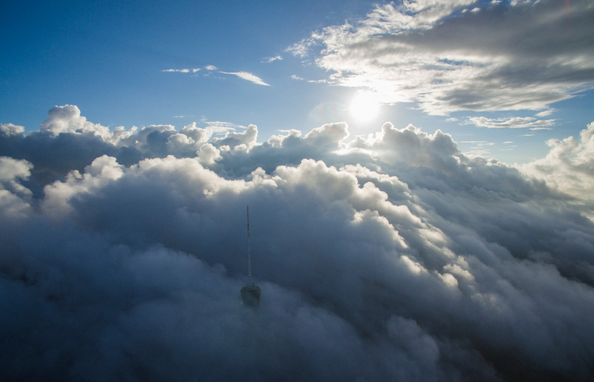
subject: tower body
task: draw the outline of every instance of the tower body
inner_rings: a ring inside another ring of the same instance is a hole
[[[257,307],[259,304],[261,292],[260,288],[254,283],[252,273],[252,261],[250,241],[249,211],[249,205],[247,208],[247,244],[248,266],[248,277],[247,284],[242,288],[240,292],[243,304],[253,307]]]
[[[242,287],[240,292],[243,304],[251,307],[255,307],[259,306],[261,292],[260,288],[256,285],[254,285],[253,289],[248,289],[247,285]]]

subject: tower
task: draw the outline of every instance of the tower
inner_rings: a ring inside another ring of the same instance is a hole
[[[254,283],[252,275],[252,262],[250,242],[249,210],[249,206],[247,206],[247,244],[248,266],[248,276],[247,283],[240,291],[243,304],[253,307],[257,307],[259,304],[261,292],[260,288]]]

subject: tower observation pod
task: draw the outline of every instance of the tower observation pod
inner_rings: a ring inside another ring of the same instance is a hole
[[[249,306],[253,307],[257,307],[259,304],[261,292],[260,288],[254,283],[252,275],[252,263],[250,241],[249,211],[249,205],[247,208],[247,244],[248,266],[248,276],[247,283],[240,291],[243,304]]]

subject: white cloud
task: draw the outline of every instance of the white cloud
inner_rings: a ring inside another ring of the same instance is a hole
[[[234,72],[218,71],[217,67],[213,65],[208,65],[202,68],[210,72],[217,71],[222,74],[233,75],[245,80],[252,82],[259,85],[266,86],[271,86],[265,82],[257,76],[251,73],[243,71],[238,72]],[[200,68],[195,68],[189,69],[185,68],[183,69],[166,69],[161,72],[167,72],[190,73],[196,73],[202,69]],[[205,74],[208,76],[209,73]]]
[[[313,55],[316,65],[330,72],[328,81],[339,86],[368,88],[380,94],[384,103],[405,102],[418,102],[421,109],[428,113],[445,115],[453,111],[466,110],[480,111],[542,109],[555,102],[573,97],[577,92],[592,88],[594,81],[594,54],[590,48],[594,42],[593,25],[590,21],[594,14],[594,4],[586,0],[571,1],[571,15],[564,4],[553,0],[514,2],[513,4],[495,2],[481,5],[480,12],[458,12],[475,1],[407,1],[400,5],[392,3],[378,6],[363,19],[354,23],[327,27],[288,48],[287,51],[299,57]]]
[[[262,80],[262,79],[255,75],[251,73],[245,72],[230,72],[220,71],[220,73],[237,76],[238,77],[247,81],[249,81],[259,85],[266,86],[271,86]]]
[[[21,181],[29,179],[32,164],[25,160],[18,160],[8,157],[0,156],[0,216],[8,221],[15,219],[15,222],[25,218],[32,213],[32,207],[30,203],[32,198],[32,192],[21,184]]]
[[[267,63],[271,63],[275,61],[283,60],[283,59],[280,55],[276,55],[276,56],[264,58],[263,61],[263,62]]]
[[[529,128],[532,130],[536,130],[551,129],[547,126],[554,126],[556,121],[555,119],[543,120],[537,120],[531,117],[519,117],[497,118],[489,118],[480,116],[482,117],[470,117],[466,120],[468,124],[473,124],[479,127],[494,128],[511,128],[515,129],[520,128]]]
[[[201,70],[200,68],[193,68],[187,69],[189,68],[185,68],[181,69],[166,69],[161,71],[164,72],[170,72],[187,73],[195,73]]]
[[[545,117],[550,115],[556,111],[554,108],[550,108],[548,109],[543,111],[536,114],[534,115],[537,117],[541,117],[539,118]]]
[[[0,134],[7,136],[19,135],[23,133],[26,129],[22,126],[16,125],[9,123],[7,124],[0,124]]]
[[[295,75],[291,75],[291,79],[301,81],[306,81],[309,83],[325,83],[329,82],[325,79],[313,80],[306,80],[303,78],[299,76]]]
[[[552,139],[546,143],[552,148],[546,157],[525,165],[521,167],[525,172],[543,179],[552,187],[580,199],[594,203],[594,194],[590,191],[594,189],[594,122],[589,124],[587,129],[581,131],[579,140],[569,137],[562,140]],[[589,215],[594,219],[594,213]]]
[[[245,126],[241,125],[230,122],[222,121],[208,121],[206,120],[202,122],[207,125],[207,128],[218,134],[225,133],[248,128]]]
[[[257,127],[254,125],[249,125],[244,132],[238,132],[228,131],[223,138],[219,138],[215,137],[213,140],[213,144],[218,147],[223,146],[234,148],[238,146],[243,145],[248,149],[252,147],[256,143],[257,139]]]
[[[85,117],[80,115],[80,111],[78,107],[74,105],[66,105],[62,106],[54,106],[48,113],[50,118],[42,122],[40,131],[49,133],[55,136],[61,133],[67,133],[86,134],[98,136],[104,139],[109,139],[111,132],[107,127],[88,122]]]
[[[465,143],[474,145],[478,147],[488,146],[492,146],[496,144],[494,142],[480,141],[461,141],[461,143]]]

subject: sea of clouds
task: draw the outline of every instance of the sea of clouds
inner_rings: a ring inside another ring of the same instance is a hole
[[[594,379],[594,199],[594,122],[579,137],[549,142],[552,151],[545,158],[518,168],[497,161],[463,155],[450,135],[437,131],[431,134],[410,125],[400,129],[387,122],[368,138],[350,137],[346,123],[326,124],[303,135],[294,130],[258,143],[256,125],[220,138],[193,123],[180,130],[164,125],[112,130],[86,120],[75,105],[54,106],[38,131],[26,133],[23,127],[5,123],[0,128],[0,380],[155,381],[588,381]],[[239,291],[246,281],[246,205],[250,206],[254,275],[263,292],[259,310],[242,306]]]

